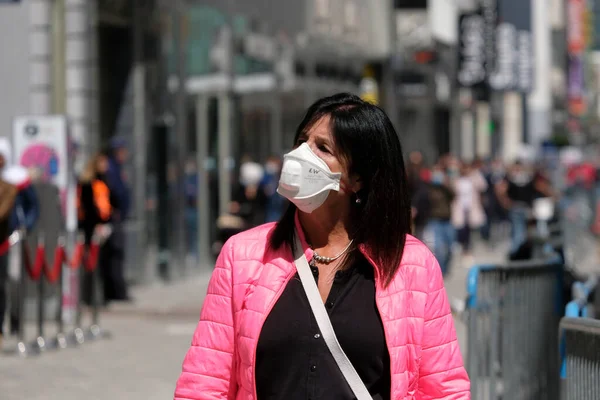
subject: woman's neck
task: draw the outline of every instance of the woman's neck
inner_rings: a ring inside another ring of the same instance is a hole
[[[346,212],[335,212],[331,209],[321,213],[322,210],[318,210],[310,214],[300,212],[299,217],[300,223],[305,233],[307,241],[311,245],[313,249],[319,249],[334,252],[339,251],[345,247],[351,239],[349,232],[349,219]]]

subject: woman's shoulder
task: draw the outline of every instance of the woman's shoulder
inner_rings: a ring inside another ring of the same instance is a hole
[[[401,262],[401,267],[405,267],[410,266],[430,270],[435,266],[437,266],[437,262],[434,255],[427,245],[422,242],[422,241],[411,235],[407,235],[405,246]]]
[[[262,261],[266,252],[269,248],[268,243],[270,235],[275,226],[275,223],[267,223],[242,232],[233,236],[229,239],[224,247],[224,251],[230,251],[232,261],[247,261],[251,260]]]
[[[387,290],[389,294],[396,293],[400,291],[412,291],[426,294],[443,288],[443,279],[440,267],[435,257],[427,245],[418,239],[411,235],[407,235],[406,241],[400,266],[395,275],[390,286]]]

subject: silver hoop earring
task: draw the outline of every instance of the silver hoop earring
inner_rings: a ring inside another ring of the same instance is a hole
[[[357,205],[361,205],[362,203],[362,199],[357,197],[355,201],[355,202]]]

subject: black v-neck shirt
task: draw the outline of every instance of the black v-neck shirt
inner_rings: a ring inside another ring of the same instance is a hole
[[[284,399],[289,400],[351,400],[355,398],[322,337],[297,273],[289,282],[264,323],[258,342],[256,358],[256,383],[258,400]],[[389,354],[382,323],[375,301],[375,285],[373,268],[363,257],[347,270],[337,272],[325,305],[340,344],[374,399],[379,400],[390,400],[391,375]],[[311,267],[314,277],[318,280],[318,268]]]

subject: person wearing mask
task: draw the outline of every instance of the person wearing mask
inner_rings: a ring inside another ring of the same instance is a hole
[[[425,225],[423,233],[423,241],[430,246],[440,265],[443,276],[447,276],[451,261],[452,248],[455,238],[455,230],[451,222],[451,209],[454,196],[454,192],[449,186],[447,177],[444,171],[440,165],[436,165],[432,170],[430,181],[422,185],[421,190],[416,193],[415,200],[415,206],[418,214],[422,216],[425,221]]]
[[[262,165],[254,161],[250,157],[245,156],[240,166],[239,179],[239,184],[234,187],[232,198],[233,202],[233,210],[240,210],[236,213],[243,218],[247,227],[254,227],[264,223],[265,217],[265,209],[266,197],[262,187],[265,171]]]
[[[232,399],[242,400],[297,399],[442,399],[465,400],[470,398],[469,379],[465,371],[440,268],[434,256],[425,245],[410,235],[410,196],[399,136],[386,114],[378,107],[350,94],[342,93],[318,100],[308,110],[296,133],[292,151],[285,155],[278,192],[292,203],[278,222],[266,224],[234,236],[227,242],[217,260],[196,330],[175,390],[175,400]]]
[[[38,197],[32,183],[31,176],[26,168],[20,165],[13,163],[12,154],[12,147],[7,138],[0,138],[0,170],[2,174],[2,179],[9,183],[17,186],[18,192],[11,214],[9,222],[9,228],[11,232],[21,228],[31,231],[34,227],[39,218],[39,208]]]
[[[117,137],[112,139],[110,143],[110,152],[106,153],[110,155],[108,162],[108,169],[102,178],[106,183],[111,193],[112,213],[111,219],[112,233],[105,246],[107,260],[106,262],[110,264],[109,268],[114,279],[114,286],[109,300],[122,301],[127,301],[131,300],[129,296],[124,276],[125,246],[125,234],[124,225],[129,215],[130,203],[130,191],[125,173],[125,166],[128,160],[129,154],[125,140]]]
[[[452,186],[456,195],[452,207],[452,224],[456,228],[458,241],[462,248],[463,256],[470,257],[471,247],[471,234],[472,230],[481,228],[485,223],[486,218],[481,199],[481,195],[487,188],[487,183],[479,171],[474,169],[467,163],[463,163],[460,169],[460,176],[454,180]]]
[[[508,212],[509,217],[511,224],[511,238],[510,255],[516,254],[519,250],[527,241],[527,231],[528,221],[532,208],[534,200],[541,195],[552,197],[551,189],[549,185],[542,180],[537,179],[531,166],[518,159],[510,169],[505,179],[499,182],[496,187],[496,192],[501,203]]]
[[[33,229],[39,218],[39,205],[36,192],[32,185],[31,178],[27,169],[17,164],[13,164],[11,142],[5,138],[0,138],[0,243],[7,239],[10,234],[19,229],[29,232]],[[8,255],[0,256],[0,336],[2,335],[7,303]],[[10,312],[11,328],[11,333],[15,334],[20,321],[18,319],[17,311],[14,307]],[[12,293],[10,297],[15,298],[17,293]]]
[[[106,224],[110,223],[113,212],[110,195],[110,191],[104,180],[108,167],[108,158],[106,154],[99,153],[91,158],[80,176],[78,188],[77,207],[79,228],[84,234],[85,245],[88,249],[91,244],[94,234]],[[104,302],[107,303],[113,299],[115,288],[120,282],[114,283],[120,278],[112,274],[110,262],[102,256],[99,265],[103,282]],[[81,285],[82,289],[82,301],[88,305],[92,305],[92,274],[85,269]],[[102,248],[101,255],[105,254],[106,250]]]

